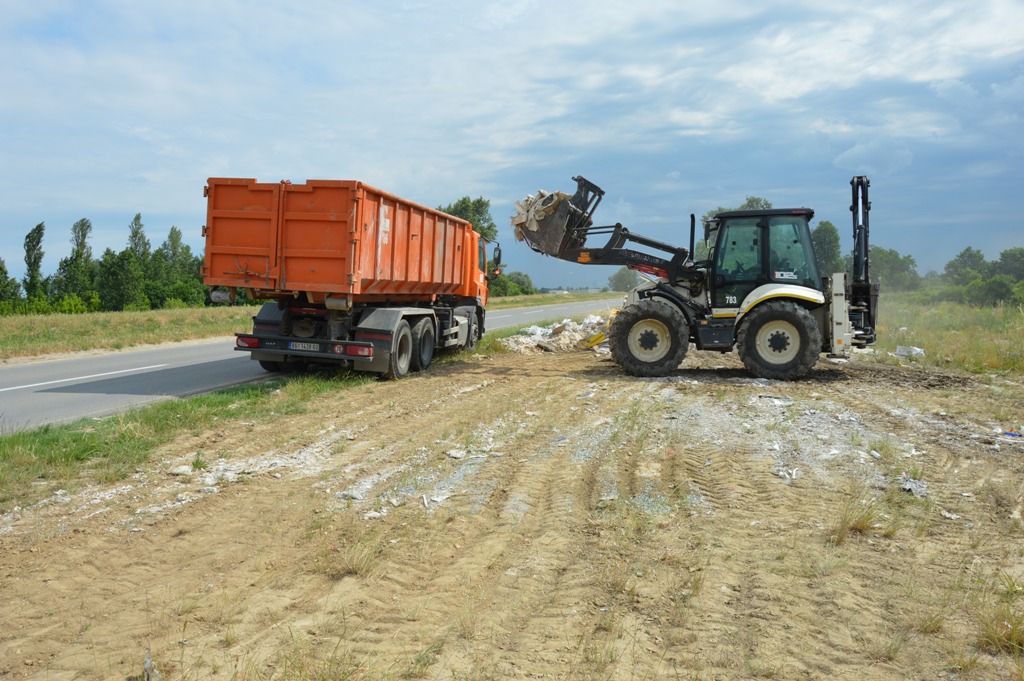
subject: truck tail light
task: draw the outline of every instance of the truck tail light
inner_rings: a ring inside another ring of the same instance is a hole
[[[237,347],[253,349],[259,347],[259,339],[251,336],[237,336],[236,343]]]
[[[364,358],[373,358],[373,346],[351,345],[347,345],[345,348],[345,353],[350,356]]]

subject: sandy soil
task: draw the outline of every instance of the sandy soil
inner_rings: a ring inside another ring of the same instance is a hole
[[[1018,613],[1024,577],[1020,524],[1024,445],[1001,431],[1024,412],[1019,383],[862,362],[835,364],[823,359],[809,380],[787,383],[750,379],[733,356],[692,353],[675,377],[652,380],[630,378],[590,351],[503,355],[452,362],[402,381],[372,383],[320,399],[305,415],[254,424],[244,416],[216,431],[183,437],[130,480],[71,493],[56,490],[41,504],[0,514],[0,679],[143,679],[147,650],[163,679],[531,679],[870,679],[1009,678],[1022,674],[1012,649],[986,642],[986,623]],[[198,450],[212,463],[205,471],[189,467]]]

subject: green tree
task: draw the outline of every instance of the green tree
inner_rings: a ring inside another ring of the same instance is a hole
[[[811,237],[818,265],[819,272],[823,277],[831,274],[844,271],[844,265],[841,253],[840,236],[838,230],[830,221],[823,220],[811,231]]]
[[[972,305],[983,306],[993,306],[1012,301],[1014,297],[1014,281],[1007,275],[1001,273],[991,277],[978,277],[967,284],[965,294],[966,302]]]
[[[995,266],[996,272],[1008,276],[1015,282],[1024,281],[1024,248],[1020,247],[1014,247],[1001,252],[1000,257]]]
[[[98,299],[95,290],[96,264],[92,258],[92,251],[88,241],[92,228],[91,222],[85,217],[73,223],[71,236],[72,249],[71,254],[59,262],[57,272],[51,281],[51,295],[57,300],[69,296],[76,296],[82,301]]]
[[[469,196],[465,196],[446,206],[439,206],[438,210],[469,221],[477,232],[490,241],[496,240],[498,231],[490,212],[490,201],[481,197],[471,200]]]
[[[916,260],[910,255],[903,256],[897,250],[871,247],[869,252],[870,276],[872,280],[880,280],[885,290],[906,291],[920,288],[921,278],[917,270]]]
[[[148,262],[151,247],[149,241],[144,232],[144,225],[141,220],[141,214],[137,212],[129,226],[130,229],[128,241],[128,248],[139,260],[143,265]]]
[[[0,302],[12,302],[20,298],[21,294],[21,286],[15,278],[10,277],[4,260],[0,257]]]
[[[957,285],[967,285],[976,278],[988,276],[991,267],[981,251],[968,246],[944,266],[944,276],[951,283]]]
[[[489,282],[488,288],[490,296],[497,297],[504,297],[523,294],[517,284],[504,274],[497,276]]]
[[[505,275],[519,290],[520,294],[527,295],[533,295],[537,293],[537,290],[529,276],[525,273],[517,271],[510,271]]]
[[[183,304],[187,306],[201,306],[206,299],[206,290],[200,275],[201,259],[192,255],[190,247],[183,242],[181,230],[172,225],[166,240],[154,251],[150,257],[147,269],[148,274],[145,289],[147,297],[154,308]]]
[[[771,202],[765,198],[748,195],[743,204],[738,207],[733,208],[719,207],[705,213],[702,218],[702,221],[706,221],[719,213],[736,210],[771,210],[773,206]]]
[[[44,254],[42,243],[45,231],[45,225],[42,221],[26,235],[24,242],[26,273],[23,279],[23,286],[27,300],[31,300],[45,297],[45,286],[41,271],[41,264]]]
[[[629,291],[636,287],[640,282],[640,277],[635,271],[625,267],[622,267],[610,276],[608,280],[608,286],[611,291],[624,292]]]
[[[98,275],[97,279],[102,309],[111,311],[149,309],[150,305],[145,293],[145,273],[135,252],[128,248],[118,253],[108,248],[104,252],[99,262]]]

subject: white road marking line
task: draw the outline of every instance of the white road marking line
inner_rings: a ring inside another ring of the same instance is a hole
[[[0,388],[0,392],[4,392],[22,389],[32,388],[56,384],[104,377],[133,372],[160,368],[168,366],[167,364],[158,364],[149,366],[108,372],[90,375],[38,383],[19,386],[14,386],[6,388]]]

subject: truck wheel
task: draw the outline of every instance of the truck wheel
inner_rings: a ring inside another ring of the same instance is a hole
[[[467,351],[472,352],[476,349],[478,343],[482,335],[480,332],[481,326],[479,316],[474,316],[471,320],[471,327],[465,344],[462,348]]]
[[[283,363],[276,361],[259,360],[259,363],[262,369],[269,372],[279,372],[283,371]]]
[[[627,373],[634,376],[649,377],[667,376],[677,369],[683,360],[688,349],[689,337],[687,324],[682,312],[671,304],[652,299],[645,299],[624,308],[613,317],[608,332],[609,346],[613,360]]]
[[[428,317],[423,317],[411,329],[413,351],[411,361],[411,370],[418,371],[427,369],[430,365],[434,355],[436,340],[433,320]]]
[[[388,368],[383,377],[389,380],[403,378],[409,371],[413,355],[413,342],[409,322],[403,319],[398,325],[394,334],[393,346],[389,361]]]
[[[783,380],[793,380],[806,376],[811,370],[821,353],[822,341],[821,332],[814,318],[806,308],[792,301],[777,300],[765,303],[755,308],[745,316],[737,335],[737,351],[748,372],[760,378]]]

